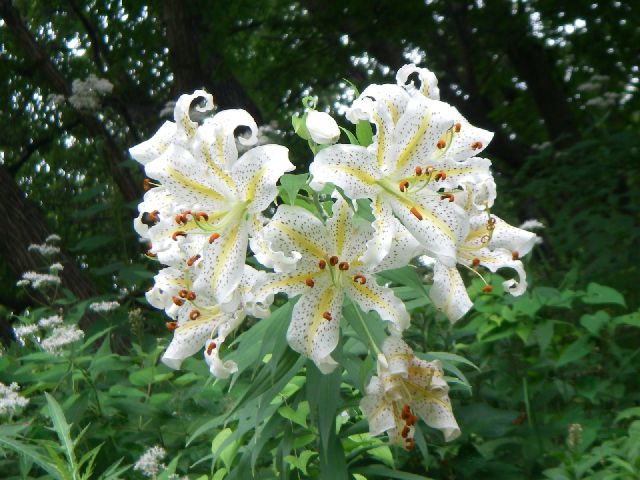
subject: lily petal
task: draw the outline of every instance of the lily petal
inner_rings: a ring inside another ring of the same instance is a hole
[[[428,98],[436,100],[440,100],[440,91],[438,87],[438,82],[435,74],[426,68],[420,68],[413,64],[408,64],[400,68],[397,73],[396,78],[398,84],[404,87],[411,93],[418,93]],[[420,81],[420,85],[416,86],[409,78],[413,73],[416,73]]]
[[[468,295],[462,279],[456,267],[447,267],[436,261],[434,268],[434,282],[429,292],[429,296],[437,309],[442,311],[452,323],[456,322],[470,310],[473,305]]]
[[[387,258],[394,242],[398,228],[404,228],[393,215],[391,207],[384,201],[382,196],[376,196],[371,204],[373,216],[376,218],[372,224],[374,230],[372,238],[366,244],[366,249],[360,260],[364,265],[377,271],[387,269],[379,266],[383,260]],[[387,267],[391,269],[396,267]]]
[[[219,350],[222,343],[221,339],[217,338],[207,340],[204,351],[204,358],[209,367],[210,372],[216,379],[226,379],[238,371],[238,367],[236,363],[230,360],[223,362],[219,356]]]
[[[175,329],[173,338],[161,359],[164,364],[173,369],[179,369],[183,360],[199,351],[205,344],[219,324],[223,321],[226,315],[220,314],[219,316],[211,318],[200,319],[187,322]]]
[[[135,160],[144,165],[162,155],[173,141],[176,135],[176,124],[172,122],[166,121],[160,128],[153,136],[153,137],[129,149],[129,153]]]
[[[392,218],[394,232],[392,238],[391,246],[387,254],[384,258],[373,270],[377,272],[392,269],[400,268],[406,266],[412,259],[420,254],[423,250],[420,244],[415,238],[396,218]]]

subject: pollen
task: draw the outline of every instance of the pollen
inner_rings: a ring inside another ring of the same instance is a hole
[[[427,166],[425,170],[425,175],[430,175],[434,171],[434,167],[432,166]]]
[[[219,238],[220,238],[220,234],[216,233],[213,233],[209,238],[208,240],[209,244],[213,243],[215,241]]]
[[[490,285],[486,285],[482,288],[482,292],[487,293],[491,293],[493,289],[494,288]]]
[[[445,180],[447,177],[447,176],[446,172],[442,171],[440,171],[434,176],[434,180],[437,181]]]
[[[196,320],[201,315],[199,311],[197,310],[192,310],[189,314],[189,319],[192,320]]]
[[[314,287],[315,283],[312,278],[308,278],[305,280],[305,284],[309,287],[311,288]]]
[[[412,207],[410,210],[410,214],[411,212],[419,221],[423,220],[423,216],[422,215],[416,207]]]
[[[438,149],[442,149],[445,148],[446,144],[445,140],[444,139],[440,139],[436,144],[436,145]]]
[[[357,274],[353,277],[353,281],[360,284],[360,285],[364,285],[366,282],[366,278],[361,274]]]
[[[519,260],[519,252],[517,251],[512,251],[512,260],[517,261],[515,260]]]
[[[172,235],[172,239],[175,241],[177,241],[177,237],[182,236],[186,237],[188,235],[183,231],[177,230],[179,231],[175,231]]]
[[[349,268],[349,263],[347,262],[340,262],[338,266],[339,270],[344,271],[348,270]]]
[[[192,301],[196,299],[196,295],[193,291],[189,291],[186,296],[186,299],[190,301]]]
[[[339,262],[339,258],[338,257],[334,255],[329,258],[329,262],[331,266],[335,266]]]
[[[321,270],[324,270],[326,267],[326,261],[322,259],[320,259],[318,265]]]
[[[322,314],[323,319],[327,321],[331,321],[332,320],[332,316],[330,312],[326,311]]]
[[[459,122],[454,125],[454,131],[457,133],[459,133],[461,129],[461,122],[460,124]]]
[[[207,355],[211,355],[212,352],[217,346],[215,342],[211,342],[208,346],[206,352]]]
[[[194,214],[193,215],[196,221],[201,221],[199,220],[203,219],[206,221],[208,221],[209,217],[207,213],[203,212],[197,212]]]
[[[182,306],[184,304],[184,300],[180,298],[174,296],[172,299],[173,303],[178,306]]]
[[[471,146],[472,149],[475,150],[481,149],[483,146],[483,144],[479,141],[475,141]]]
[[[405,180],[403,180],[399,182],[399,188],[400,192],[405,192],[405,188],[406,190],[409,186],[409,182]]]
[[[166,327],[169,331],[173,331],[178,327],[177,322],[173,321],[171,321],[166,323]]]
[[[453,202],[455,199],[454,195],[450,193],[445,193],[441,195],[441,200],[449,199],[448,200],[449,202]]]
[[[422,175],[423,172],[422,167],[418,166],[416,166],[415,169],[415,175],[418,176]]]
[[[191,267],[197,260],[201,258],[201,255],[197,254],[188,259],[186,262],[187,266]]]
[[[189,291],[185,289],[181,289],[178,293],[178,296],[181,298],[187,298],[188,292]]]

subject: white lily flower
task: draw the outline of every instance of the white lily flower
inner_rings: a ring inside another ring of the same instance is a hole
[[[378,375],[373,377],[366,389],[366,394],[361,401],[360,406],[363,412],[368,418],[371,436],[387,432],[391,443],[400,445],[409,450],[413,448],[414,426],[419,416],[429,426],[441,430],[446,441],[451,441],[461,434],[453,413],[448,395],[448,386],[443,377],[442,367],[438,361],[428,362],[417,358],[407,344],[397,337],[387,337],[383,345],[384,361],[378,361]]]
[[[436,100],[440,100],[440,91],[438,87],[438,82],[435,74],[426,68],[420,68],[413,64],[408,64],[400,68],[396,75],[397,84],[404,87],[410,92],[416,92],[428,98]],[[417,74],[417,76],[420,81],[420,86],[416,87],[409,77],[413,74]]]
[[[286,261],[270,278],[256,293],[257,298],[268,298],[279,292],[284,292],[290,297],[301,295],[293,310],[291,322],[287,334],[287,340],[293,349],[313,360],[323,373],[330,373],[337,365],[331,355],[339,340],[341,312],[344,296],[348,296],[365,311],[375,310],[383,320],[390,322],[393,330],[399,332],[408,327],[410,319],[404,305],[393,293],[391,289],[377,285],[373,273],[381,270],[380,266],[373,266],[362,261],[371,235],[370,227],[355,223],[350,205],[342,197],[338,197],[333,207],[333,215],[325,225],[316,217],[303,208],[281,205],[271,221],[264,227],[258,239],[252,241],[251,245],[260,263],[281,266],[277,261],[284,256],[299,258],[294,264]],[[398,250],[390,254],[390,262],[406,263],[415,250],[415,244],[405,240],[398,242]],[[262,246],[267,243],[274,250],[271,255]]]
[[[306,121],[306,127],[313,141],[319,144],[333,144],[340,138],[340,130],[335,120],[327,113],[314,110],[310,110],[307,114]]]
[[[190,268],[199,260],[193,279],[194,290],[210,295],[218,304],[229,303],[242,277],[249,234],[262,223],[259,214],[269,206],[277,194],[276,182],[284,172],[293,170],[294,166],[289,161],[287,148],[276,145],[265,145],[252,148],[238,158],[234,135],[234,130],[241,125],[248,126],[253,134],[248,138],[240,138],[240,143],[255,143],[257,127],[248,113],[241,110],[222,111],[199,126],[188,117],[188,107],[193,98],[205,95],[202,91],[183,97],[176,104],[174,131],[171,135],[159,132],[154,138],[133,149],[132,155],[144,162],[147,175],[162,184],[148,192],[140,208],[141,214],[136,221],[136,228],[143,237],[151,241],[150,255],[156,255],[162,263],[174,266],[185,261]],[[151,216],[151,225],[144,220]]]
[[[533,233],[511,226],[493,214],[482,213],[474,214],[470,220],[470,229],[466,239],[457,247],[457,263],[475,272],[480,265],[495,273],[500,268],[510,268],[516,271],[518,279],[510,279],[503,282],[504,289],[514,296],[522,295],[527,287],[525,270],[522,263],[519,259],[531,251],[536,242],[537,236]],[[429,294],[435,306],[442,311],[453,323],[461,318],[472,306],[463,281],[456,267],[449,267],[436,261],[434,268],[434,282]],[[485,185],[481,185],[481,189],[472,191],[467,197],[472,198],[476,191],[481,199],[486,197]],[[474,199],[466,201],[470,208],[479,205],[481,201]],[[484,287],[489,291],[491,286]]]
[[[471,156],[482,150],[491,138],[491,133],[471,126],[452,106],[420,95],[412,95],[398,85],[370,85],[354,103],[347,116],[353,122],[364,119],[372,122],[377,127],[373,143],[368,147],[352,145],[334,145],[319,151],[310,167],[312,178],[311,187],[319,191],[329,182],[341,187],[351,199],[368,198],[372,200],[372,207],[375,218],[374,226],[380,261],[390,249],[393,227],[391,219],[393,212],[429,254],[448,266],[454,266],[456,245],[465,238],[468,228],[468,215],[454,201],[458,186],[467,182],[474,183],[490,177],[488,160]]]

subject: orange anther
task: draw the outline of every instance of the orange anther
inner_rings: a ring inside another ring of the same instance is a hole
[[[406,423],[408,426],[412,426],[416,424],[418,418],[414,415],[410,415],[406,420]]]
[[[448,200],[449,202],[453,202],[455,199],[454,195],[450,193],[445,193],[441,195],[441,200],[449,199]]]
[[[216,233],[214,233],[209,237],[208,241],[210,244],[217,240],[219,237],[220,239],[220,234]]]
[[[415,175],[418,176],[422,175],[422,167],[418,166],[416,166],[415,169]]]
[[[477,141],[471,145],[471,147],[474,151],[475,150],[482,148],[483,144],[481,142]]]
[[[477,267],[480,263],[480,262],[479,258],[473,258],[472,262],[472,266],[475,267]]]
[[[172,299],[173,303],[178,306],[182,306],[184,304],[184,300],[183,300],[179,298],[174,296]]]
[[[176,231],[172,234],[172,239],[175,241],[177,241],[177,238],[178,236],[182,236],[186,237],[188,235],[183,231],[178,231],[180,230]]]
[[[147,178],[146,177],[143,181],[143,189],[144,191],[148,191],[152,186],[150,180]]]
[[[189,291],[186,296],[186,299],[190,301],[192,301],[196,299],[196,295],[193,291]]]
[[[357,274],[353,277],[353,281],[360,284],[360,285],[364,285],[366,282],[366,278],[361,274]]]
[[[323,319],[328,320],[326,321],[330,321],[332,320],[332,316],[330,312],[326,311],[322,314]]]
[[[159,220],[159,215],[158,217],[159,212],[158,210],[154,210],[154,211],[149,213],[148,216],[149,219],[155,223],[157,223]]]
[[[413,450],[414,446],[414,441],[411,439],[407,439],[406,449],[410,451]]]
[[[146,252],[146,256],[153,258],[157,257],[157,254],[152,252],[153,251],[149,250]]]
[[[401,413],[401,417],[404,421],[405,420],[411,415],[411,413],[409,405],[405,404],[402,409]]]
[[[442,149],[445,148],[446,144],[445,140],[442,139],[438,140],[438,141],[436,145],[438,149]]]
[[[166,327],[169,331],[173,331],[178,327],[177,322],[173,321],[171,321],[166,323]]]
[[[447,179],[447,175],[444,171],[440,171],[434,176],[434,180],[438,181]]]
[[[193,266],[193,265],[201,256],[198,254],[196,254],[188,259],[187,262],[186,262],[189,267]]]
[[[189,314],[189,319],[191,320],[195,320],[201,315],[199,311],[197,310],[192,310]]]
[[[217,346],[215,342],[211,342],[208,346],[206,351],[207,355],[211,355],[212,352],[216,347]]]
[[[487,293],[491,293],[493,289],[494,288],[490,285],[486,285],[482,288],[482,292]]]
[[[305,284],[309,287],[311,288],[314,287],[315,284],[313,280],[314,279],[308,278],[305,280]]]
[[[454,125],[454,131],[457,133],[459,133],[461,129],[461,122],[460,124],[459,122]]]
[[[197,212],[193,215],[197,221],[200,221],[202,217],[206,221],[208,221],[209,217],[207,213],[203,212]]]
[[[519,260],[519,252],[517,251],[512,251],[512,260],[517,261],[515,260]]]
[[[434,171],[434,167],[432,166],[427,166],[425,170],[425,175],[429,175]]]
[[[336,256],[332,256],[329,258],[329,262],[331,266],[335,266],[339,262],[339,258]]]
[[[320,259],[318,265],[321,270],[324,270],[326,267],[326,261],[322,259]]]
[[[401,435],[403,438],[407,438],[410,432],[410,427],[406,425],[405,425],[402,430]]]
[[[183,299],[187,297],[188,293],[188,290],[184,289],[182,289],[178,292],[178,296]]]
[[[419,220],[423,220],[423,216],[422,215],[416,207],[412,207],[410,210],[410,214],[411,213]]]
[[[347,262],[340,262],[338,266],[340,271],[345,271],[349,269],[349,263]]]
[[[409,182],[405,180],[403,180],[399,182],[399,188],[400,192],[404,192],[409,186]]]

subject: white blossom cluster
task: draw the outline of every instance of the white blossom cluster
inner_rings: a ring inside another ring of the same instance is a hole
[[[415,258],[422,258],[433,270],[430,300],[453,323],[473,307],[459,268],[484,281],[483,293],[491,293],[493,288],[483,274],[505,268],[516,273],[502,284],[506,293],[520,296],[528,286],[521,258],[535,246],[536,234],[509,225],[491,212],[497,194],[489,160],[480,156],[494,134],[471,125],[455,108],[440,100],[436,76],[428,70],[407,64],[397,72],[397,84],[369,85],[347,110],[348,121],[371,123],[374,134],[370,145],[336,144],[341,133],[334,119],[308,103],[304,118],[294,117],[294,130],[309,142],[316,156],[310,166],[309,188],[333,200],[330,208],[319,207],[317,214],[299,205],[273,205],[280,176],[293,169],[286,148],[276,145],[257,145],[258,128],[249,114],[242,110],[223,110],[199,124],[189,114],[192,101],[204,98],[200,113],[213,109],[212,96],[202,90],[180,97],[174,108],[174,122],[166,122],[152,138],[130,149],[132,157],[145,167],[149,189],[140,205],[134,228],[150,247],[147,255],[164,264],[147,296],[149,303],[165,311],[171,320],[166,326],[175,333],[162,359],[171,368],[179,368],[183,359],[201,350],[213,376],[225,378],[238,370],[236,364],[219,358],[220,345],[247,315],[265,317],[276,293],[299,298],[293,309],[286,338],[292,349],[311,359],[324,374],[339,366],[332,354],[340,339],[342,310],[346,297],[365,312],[375,311],[391,332],[381,347],[363,338],[378,355],[377,375],[372,378],[361,406],[369,418],[372,434],[387,432],[393,442],[412,449],[414,426],[418,416],[450,440],[460,434],[450,404],[440,363],[419,360],[401,338],[412,321],[406,308],[391,288],[377,284],[376,273],[405,266]],[[267,271],[259,271],[246,264],[248,247],[254,259]],[[234,132],[240,125],[248,128],[250,136],[235,138]],[[249,148],[240,156],[236,142]],[[370,214],[375,219],[370,223],[363,219]]]
[[[64,326],[58,326],[54,327],[49,336],[40,341],[40,345],[46,352],[56,355],[62,355],[65,347],[84,338],[84,332],[74,325],[66,325]]]
[[[8,386],[0,382],[0,416],[13,416],[18,411],[23,408],[29,403],[29,399],[22,396],[18,393],[20,388],[18,384],[14,382],[9,385]]]
[[[17,341],[23,347],[29,341],[38,346],[43,350],[54,355],[62,355],[65,347],[84,338],[84,332],[74,325],[65,325],[61,315],[52,315],[47,317],[41,318],[36,324],[18,325],[13,328],[14,334]]]
[[[47,317],[43,318],[38,321],[38,326],[45,329],[50,328],[52,328],[61,325],[63,322],[63,318],[59,315],[54,315]]]
[[[75,108],[79,110],[95,110],[100,107],[101,97],[112,92],[113,88],[113,84],[108,79],[100,78],[91,73],[85,80],[78,79],[74,79],[72,83],[72,94],[68,99],[69,103]]]
[[[22,279],[17,282],[17,286],[30,286],[36,289],[52,285],[61,285],[61,280],[59,276],[55,274],[47,273],[40,273],[32,271],[22,273]]]
[[[61,280],[59,276],[64,267],[61,263],[55,262],[48,267],[48,273],[44,273],[33,271],[24,272],[21,279],[15,284],[19,287],[31,287],[35,289],[45,288],[51,286],[57,286],[61,284]],[[50,257],[60,253],[60,248],[53,244],[60,241],[60,237],[55,234],[50,234],[42,244],[30,244],[27,251],[36,252],[45,257]]]
[[[120,306],[119,302],[115,301],[103,301],[101,302],[95,302],[90,304],[89,307],[90,310],[97,313],[107,313],[116,309]]]
[[[167,467],[161,462],[166,456],[166,450],[159,446],[155,446],[148,449],[137,461],[134,466],[134,470],[141,472],[145,476],[151,478],[156,476]]]
[[[39,253],[44,256],[51,256],[60,253],[60,248],[54,245],[47,244],[46,242],[42,244],[32,244],[28,246],[28,251],[35,251]]]

